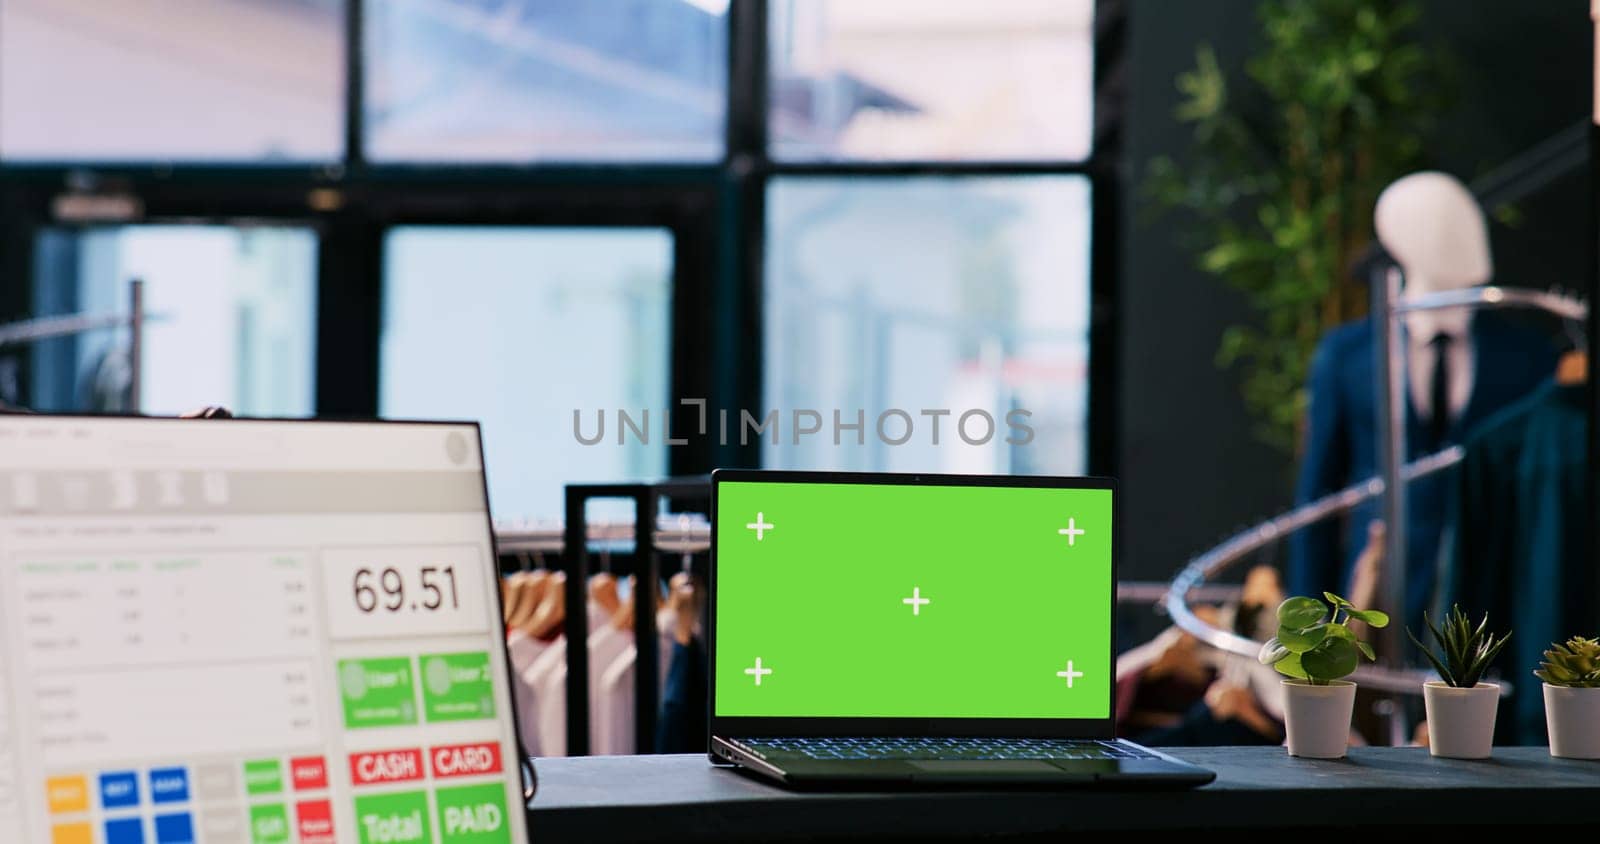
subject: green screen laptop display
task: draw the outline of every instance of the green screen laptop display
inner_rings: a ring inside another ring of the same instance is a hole
[[[1039,718],[1098,719],[1110,718],[1112,577],[1112,494],[1111,490],[770,482],[722,482],[715,515],[717,570],[715,714],[720,717]]]

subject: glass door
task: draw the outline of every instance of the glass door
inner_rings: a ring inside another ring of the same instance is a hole
[[[138,225],[44,228],[36,235],[33,286],[34,315],[127,313],[130,281],[142,279],[147,320],[141,351],[140,406],[129,408],[130,334],[126,329],[98,331],[39,342],[29,356],[30,407],[40,411],[180,413],[209,405],[223,405],[239,414],[263,416],[308,416],[314,412],[317,254],[317,233],[308,227],[230,224]]]

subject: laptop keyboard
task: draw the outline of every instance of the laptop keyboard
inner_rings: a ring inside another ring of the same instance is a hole
[[[1046,759],[1066,760],[1153,759],[1158,757],[1134,747],[1107,741],[1085,740],[941,738],[864,738],[776,738],[739,740],[742,744],[763,758],[772,753],[796,753],[813,759],[830,760],[1015,760]]]

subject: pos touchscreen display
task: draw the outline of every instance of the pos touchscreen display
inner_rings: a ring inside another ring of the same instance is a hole
[[[0,422],[0,840],[70,844],[141,842],[480,844],[528,840],[478,429],[470,423],[359,423],[14,416]]]

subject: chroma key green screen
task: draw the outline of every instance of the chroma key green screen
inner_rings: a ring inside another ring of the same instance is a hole
[[[715,524],[717,547],[716,714],[721,717],[1109,718],[1112,610],[1112,491],[1079,489],[726,481],[719,484]]]

